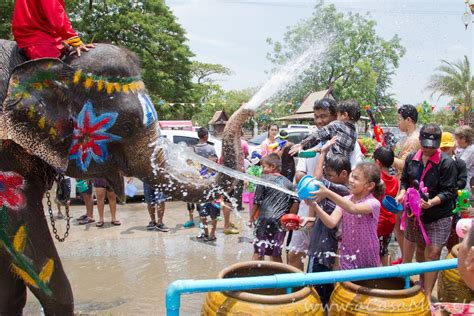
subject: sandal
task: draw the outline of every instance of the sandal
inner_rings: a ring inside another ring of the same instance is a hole
[[[104,226],[104,222],[103,221],[99,221],[96,223],[96,227],[103,227]]]
[[[96,221],[93,218],[87,217],[79,221],[79,225],[83,225],[93,223]]]
[[[210,236],[208,237],[204,237],[204,239],[202,239],[206,242],[208,242],[215,241],[217,238],[214,236]]]
[[[196,238],[199,239],[203,239],[208,238],[208,235],[204,234],[205,233],[201,233],[197,235]]]
[[[115,220],[111,222],[112,225],[119,226],[121,225],[121,222],[119,220]]]
[[[79,221],[83,220],[89,217],[87,216],[89,215],[85,214],[80,216],[76,219]]]

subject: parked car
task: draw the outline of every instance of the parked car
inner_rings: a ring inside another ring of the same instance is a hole
[[[193,146],[197,144],[199,140],[198,135],[197,137],[197,132],[193,131],[175,130],[161,130],[162,135],[168,139],[172,142],[176,144],[184,142],[187,146]],[[208,143],[214,146],[214,147],[219,158],[221,156],[222,148],[222,141],[216,138],[209,134]]]
[[[315,127],[311,128],[299,127],[296,128],[290,127],[286,128],[280,128],[280,130],[285,130],[288,134],[287,140],[295,144],[300,142],[307,136],[312,132]],[[254,151],[259,149],[259,147],[263,141],[267,138],[267,131],[254,137],[248,141],[249,147],[249,151],[250,153]],[[277,136],[276,140],[279,140],[279,137]]]

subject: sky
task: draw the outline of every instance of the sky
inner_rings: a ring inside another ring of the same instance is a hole
[[[233,75],[217,81],[226,89],[242,89],[261,85],[270,78],[267,72],[272,66],[265,56],[272,50],[266,42],[267,38],[281,41],[287,29],[312,15],[317,0],[165,0],[167,4],[187,32],[188,44],[195,55],[194,59],[203,62],[221,64],[233,70]],[[440,65],[440,60],[454,61],[461,60],[464,55],[468,55],[474,70],[474,22],[466,30],[461,18],[465,10],[464,0],[354,0],[350,1],[326,0],[324,4],[334,4],[338,10],[344,13],[350,12],[364,14],[368,12],[377,23],[376,30],[378,35],[388,40],[397,33],[407,51],[395,73],[390,91],[395,97],[399,104],[415,104],[426,100],[439,108],[447,104],[449,98],[430,97],[431,93],[425,88],[436,67]]]

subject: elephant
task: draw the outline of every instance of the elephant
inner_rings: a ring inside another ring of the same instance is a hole
[[[0,188],[0,293],[0,315],[20,315],[26,302],[26,286],[38,298],[46,315],[72,315],[74,310],[73,293],[57,252],[44,215],[42,200],[58,175],[66,175],[77,179],[106,178],[119,197],[125,196],[122,176],[133,176],[159,189],[172,198],[190,202],[203,202],[232,189],[237,181],[221,172],[214,179],[201,179],[199,172],[180,167],[171,146],[160,135],[157,114],[140,77],[140,64],[134,54],[124,48],[108,44],[99,44],[81,57],[70,55],[62,59],[48,58],[27,61],[13,41],[0,40]],[[242,161],[239,137],[242,125],[254,112],[242,107],[232,115],[223,133],[223,165],[240,171]]]

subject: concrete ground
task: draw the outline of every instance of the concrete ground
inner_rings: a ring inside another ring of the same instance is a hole
[[[241,230],[240,235],[223,235],[223,222],[218,222],[217,242],[204,243],[194,237],[200,232],[198,228],[185,229],[181,226],[188,218],[185,202],[166,202],[165,224],[170,228],[170,232],[146,231],[149,218],[145,203],[139,202],[130,202],[125,205],[118,205],[117,218],[122,222],[122,226],[113,226],[110,222],[110,215],[107,204],[104,228],[97,228],[95,224],[79,225],[75,219],[71,220],[70,235],[64,243],[55,242],[74,292],[76,311],[82,315],[92,314],[107,315],[163,315],[165,311],[165,290],[168,284],[177,279],[198,279],[215,278],[218,272],[231,264],[250,259],[253,251],[250,241],[252,236],[251,230],[245,226],[249,212],[233,212],[232,220]],[[194,315],[199,314],[204,295],[200,294],[182,296],[182,315]],[[40,305],[30,292],[25,313],[29,315],[40,315]],[[71,206],[71,213],[74,219],[85,213],[85,207],[81,205]],[[65,227],[65,220],[56,220],[59,233],[63,234]],[[97,220],[97,209],[94,205],[94,215]],[[197,213],[194,221],[198,222]]]

